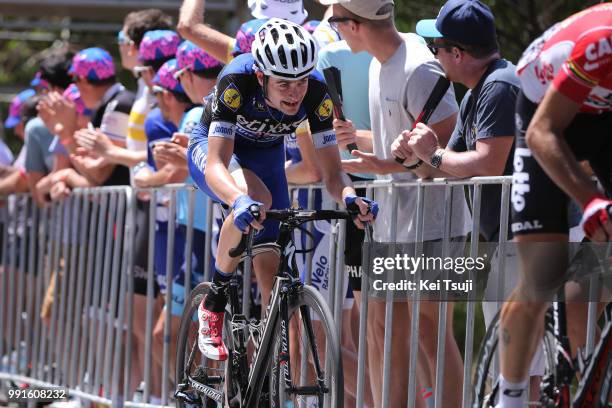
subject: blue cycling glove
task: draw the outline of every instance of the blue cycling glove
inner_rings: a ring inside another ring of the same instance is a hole
[[[264,204],[259,202],[255,201],[247,195],[240,195],[234,202],[232,206],[234,213],[234,225],[243,232],[245,233],[251,222],[255,220],[253,215],[250,210],[250,207],[254,205],[257,206],[261,206]]]
[[[348,211],[355,217],[360,213],[359,207],[356,201],[357,198],[361,198],[365,203],[369,205],[371,214],[372,213],[375,219],[379,210],[378,204],[376,201],[363,197],[358,197],[354,195],[349,195],[344,198],[345,205]]]

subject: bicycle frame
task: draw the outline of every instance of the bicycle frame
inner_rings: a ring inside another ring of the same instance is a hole
[[[258,378],[254,378],[256,374],[266,373],[271,360],[274,330],[280,317],[281,331],[281,358],[287,366],[285,381],[288,387],[291,385],[291,377],[288,322],[289,322],[289,301],[303,286],[298,274],[298,269],[295,260],[295,247],[291,239],[292,225],[282,222],[277,243],[282,251],[279,266],[270,297],[270,301],[263,319],[264,329],[253,355],[250,370],[248,370],[246,343],[246,336],[243,329],[248,323],[246,317],[240,313],[239,303],[237,277],[232,279],[229,296],[232,313],[232,336],[237,326],[237,344],[232,351],[231,362],[233,372],[239,379],[243,407],[256,407],[262,390],[263,382]],[[308,337],[313,348],[313,355],[317,357],[317,348],[314,342],[314,331],[307,310],[302,313]],[[251,250],[253,237],[252,231],[247,239],[247,254],[245,262],[250,262],[252,258]],[[322,368],[317,363],[315,367],[317,378],[321,379]],[[244,375],[248,372],[248,378]]]

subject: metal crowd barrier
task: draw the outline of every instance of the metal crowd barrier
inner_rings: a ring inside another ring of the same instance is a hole
[[[15,195],[4,199],[0,211],[1,243],[0,274],[0,383],[27,383],[34,387],[53,386],[65,387],[84,404],[137,407],[173,405],[174,369],[171,365],[171,307],[166,307],[163,336],[153,337],[156,305],[154,261],[156,220],[160,195],[164,197],[168,224],[166,274],[167,293],[173,293],[172,265],[176,228],[177,193],[187,191],[188,209],[185,254],[187,276],[185,280],[185,300],[190,290],[191,252],[193,247],[195,192],[192,186],[174,185],[162,188],[138,190],[127,187],[80,189],[63,201],[39,208],[28,195]],[[472,214],[469,254],[474,258],[478,255],[482,186],[501,183],[502,188],[499,243],[503,243],[507,235],[511,177],[483,177],[465,180],[444,180],[401,182],[372,181],[356,184],[367,189],[367,197],[375,196],[380,189],[387,189],[396,207],[398,202],[397,190],[407,186],[417,187],[417,242],[423,242],[425,193],[428,188],[445,188],[444,244],[450,241],[451,193],[472,187],[469,202]],[[134,315],[134,266],[135,237],[138,227],[136,218],[138,199],[148,194],[148,242],[146,316]],[[329,224],[329,300],[340,335],[346,276],[343,269],[344,228],[341,222]],[[371,301],[368,296],[361,296],[357,358],[357,372],[346,372],[344,376],[356,374],[355,407],[365,407],[367,313]],[[466,331],[463,354],[462,407],[469,407],[475,342],[476,302],[467,302]],[[442,408],[447,318],[445,303],[440,303],[439,313],[435,392],[435,408]],[[393,298],[389,293],[386,299],[382,389],[382,408],[389,407]],[[218,209],[207,199],[204,280],[211,277],[210,259],[215,249],[214,239]],[[409,372],[407,407],[414,407],[418,395],[416,387],[417,352],[412,352],[405,362]],[[418,350],[419,316],[420,302],[416,296],[411,302],[412,306],[410,350]],[[133,350],[135,319],[145,322],[144,346],[142,351]],[[306,191],[308,207],[314,208],[314,197],[319,185],[295,186]],[[401,216],[394,207],[391,237],[396,238],[396,225]],[[309,253],[304,262],[306,271],[313,271],[313,254]],[[143,359],[135,367],[132,361],[138,351]],[[367,293],[366,280],[362,278],[362,293]],[[502,273],[504,256],[498,256]],[[309,284],[313,276],[307,272],[305,279]],[[156,377],[162,382],[156,387],[152,377]],[[306,247],[313,244],[308,235]],[[395,355],[395,363],[404,357]]]

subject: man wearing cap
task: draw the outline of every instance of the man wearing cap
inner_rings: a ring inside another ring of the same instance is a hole
[[[10,194],[28,191],[28,186],[23,167],[25,158],[25,148],[24,146],[15,161],[11,151],[1,138],[0,140],[0,194]],[[35,95],[34,89],[27,89],[18,93],[12,100],[9,109],[9,117],[5,120],[4,125],[5,129],[13,129],[13,133],[24,141],[24,129],[26,124],[30,117],[24,117],[23,111],[27,102]]]
[[[448,78],[469,88],[461,103],[459,118],[455,130],[445,150],[441,148],[436,135],[428,126],[421,124],[412,132],[406,131],[396,139],[397,155],[403,158],[412,153],[428,165],[418,167],[414,172],[423,178],[452,176],[462,178],[478,176],[498,176],[511,174],[512,170],[509,154],[514,140],[514,110],[508,108],[515,105],[519,85],[514,65],[500,56],[496,35],[494,17],[487,5],[477,0],[450,0],[442,8],[437,20],[423,20],[417,23],[417,34],[432,39],[429,47],[443,67]],[[481,232],[488,241],[494,242],[498,239],[501,186],[483,186],[483,200],[487,205],[482,209]]]
[[[336,0],[321,0],[322,4],[333,4],[333,15],[328,21],[338,30],[353,52],[368,51],[373,57],[369,73],[369,106],[373,138],[373,153],[354,151],[356,159],[343,161],[344,169],[349,172],[369,172],[378,174],[378,178],[393,181],[414,181],[416,176],[394,161],[390,145],[403,130],[412,128],[443,69],[431,54],[422,38],[413,34],[400,34],[394,24],[394,0],[353,0],[340,3]],[[385,189],[377,189],[374,199],[380,203],[382,215],[374,226],[376,240],[382,242],[414,242],[417,232],[416,212],[418,191],[416,187],[399,187],[393,195]],[[439,303],[423,302],[420,308],[420,333],[419,349],[411,352],[418,353],[419,363],[418,378],[423,387],[434,386],[437,356],[436,345]],[[452,334],[452,307],[449,307],[444,375],[444,390],[437,390],[442,393],[442,406],[459,406],[461,399],[462,365],[460,352]],[[444,189],[428,188],[424,201],[423,241],[441,240],[444,235]],[[433,113],[430,122],[445,146],[455,125],[458,108],[451,86]],[[410,319],[405,319],[407,304],[394,302],[394,315],[402,317],[393,319],[392,353],[407,355]],[[393,361],[391,365],[390,406],[405,406],[407,397],[408,371],[404,361]],[[450,238],[459,240],[467,234],[469,214],[461,191],[453,191],[451,206],[453,215],[450,228]],[[370,353],[370,368],[376,406],[381,406],[383,338],[384,333],[378,329],[378,354]],[[352,122],[336,120],[334,124],[339,140],[347,134],[356,135]],[[384,308],[380,308],[372,327],[384,327]],[[396,194],[398,198],[397,213],[403,222],[398,222],[392,216]],[[391,230],[396,230],[396,236],[391,236]],[[456,250],[461,245],[452,245]]]
[[[89,149],[102,156],[111,163],[132,167],[132,177],[143,167],[139,164],[147,161],[147,140],[144,128],[144,123],[155,101],[150,91],[152,80],[156,72],[167,60],[174,58],[177,48],[181,41],[179,36],[172,30],[161,29],[147,31],[142,37],[139,43],[137,62],[131,62],[133,71],[138,75],[140,83],[147,89],[146,93],[140,95],[138,112],[134,112],[134,104],[129,114],[128,120],[125,146],[112,143],[108,136],[101,132],[84,131],[79,133],[78,142]],[[125,37],[122,41],[128,41]],[[130,128],[130,120],[133,120]],[[122,45],[122,49],[126,46]]]
[[[46,126],[40,115],[27,123],[24,130],[26,151],[25,164],[26,175],[30,188],[36,201],[42,205],[45,201],[36,186],[41,179],[52,171],[53,167],[53,154],[48,150],[54,138],[52,133]],[[51,52],[41,63],[40,68],[40,79],[46,81],[49,87],[48,91],[61,93],[67,88],[72,81],[68,72],[72,55],[64,50]]]
[[[170,59],[161,66],[152,80],[152,91],[156,99],[164,120],[168,121],[178,128],[186,112],[192,108],[193,104],[174,75],[179,71],[176,59]],[[174,354],[184,299],[184,253],[186,237],[186,229],[176,227],[172,266],[173,281],[172,292],[166,295],[166,307],[171,307],[171,356],[170,366],[174,365]],[[155,159],[156,171],[148,172],[141,172],[137,174],[135,180],[138,185],[150,187],[159,187],[171,183],[183,183],[188,173],[186,166],[178,166],[173,163]],[[166,272],[165,268],[166,258],[167,235],[158,233],[165,228],[167,232],[168,225],[162,226],[162,222],[158,222],[158,230],[156,234],[155,268],[158,275],[158,282],[163,291],[165,291]],[[166,313],[162,313],[156,323],[153,335],[158,347],[163,348]],[[201,262],[193,263],[192,287],[198,283],[203,274],[202,268],[203,264],[202,259],[197,259]],[[199,243],[194,248],[200,244],[203,249],[203,241],[198,239],[198,234],[194,234],[194,242]],[[162,358],[157,361],[162,364]]]
[[[144,122],[147,114],[151,109],[154,99],[145,81],[135,67],[142,65],[139,59],[139,48],[145,34],[150,31],[161,29],[170,29],[172,22],[171,17],[157,9],[147,9],[129,13],[125,18],[123,28],[118,32],[117,41],[121,57],[121,63],[124,68],[131,71],[137,79],[138,86],[134,103],[129,116],[126,149],[116,148],[112,155],[118,161],[127,166],[132,167],[142,161],[146,160],[146,138],[144,130]]]
[[[93,129],[82,129],[75,133],[76,144],[90,150],[91,145],[82,141],[88,137],[90,138],[98,132],[103,133],[115,143],[120,146],[125,146],[129,114],[134,100],[134,94],[129,91],[122,85],[116,81],[115,70],[113,59],[107,51],[100,48],[86,48],[75,55],[69,72],[73,77],[85,106],[92,111],[91,122]],[[125,185],[130,183],[128,167],[113,164],[91,169],[88,177],[98,185]],[[66,147],[72,152],[76,145]]]
[[[179,81],[185,92],[193,103],[191,109],[185,112],[171,141],[159,141],[152,150],[156,162],[166,162],[187,171],[187,143],[193,129],[200,121],[204,110],[202,103],[216,84],[216,77],[223,67],[221,63],[189,41],[184,41],[177,51],[178,70],[173,71],[173,77]],[[193,220],[194,234],[193,239],[192,288],[203,279],[204,263],[205,234],[207,222],[207,197],[199,188],[195,193]],[[185,191],[178,191],[177,196],[177,221],[180,233],[185,235],[188,224],[189,202],[189,194]],[[181,316],[184,303],[184,286],[175,280],[172,291],[172,313],[177,316]],[[186,179],[179,181],[187,184],[196,184],[189,174]]]

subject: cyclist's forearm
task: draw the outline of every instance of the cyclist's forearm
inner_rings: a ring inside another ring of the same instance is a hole
[[[357,195],[348,176],[343,172],[340,169],[337,173],[333,173],[324,178],[325,185],[327,190],[337,203],[344,205],[344,198],[349,195]]]
[[[546,172],[556,184],[583,207],[598,191],[592,181],[579,164],[575,156],[567,144],[563,139],[552,132],[548,131],[534,130],[528,142],[530,148],[539,163]]]
[[[226,167],[222,162],[209,162],[206,166],[205,176],[206,182],[211,189],[222,201],[231,206],[239,196],[244,194],[240,189]]]
[[[347,195],[355,194],[355,191],[349,178],[342,170],[341,163],[337,146],[333,145],[322,148],[316,150],[317,157],[322,177],[328,191],[333,198],[339,203],[344,204],[344,197]]]

